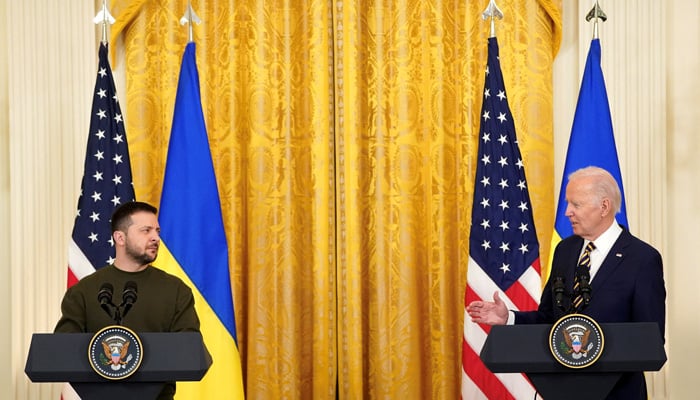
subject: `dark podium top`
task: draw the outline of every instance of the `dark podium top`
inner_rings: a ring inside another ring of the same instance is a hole
[[[180,332],[176,333],[139,333],[143,351],[143,359],[139,369],[127,378],[120,380],[111,380],[103,378],[92,369],[88,357],[88,347],[94,333],[73,333],[33,334],[25,369],[27,376],[34,382],[70,382],[83,399],[98,398],[102,400],[121,398],[154,399],[160,391],[164,382],[181,381],[198,381],[202,379],[212,363],[212,359],[203,342],[200,332]]]
[[[654,323],[648,323],[614,323],[600,324],[604,337],[604,349],[599,359],[592,365],[579,369],[568,368],[558,362],[551,353],[549,346],[549,336],[552,325],[528,324],[505,326],[493,326],[482,349],[480,356],[485,365],[494,373],[525,373],[538,391],[546,399],[604,399],[624,372],[658,371],[667,359],[658,325]]]

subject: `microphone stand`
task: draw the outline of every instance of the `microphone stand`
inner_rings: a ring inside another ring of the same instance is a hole
[[[113,318],[115,321],[116,325],[121,325],[122,319],[122,315],[120,311],[121,306],[115,306],[114,316]]]
[[[102,308],[107,312],[110,317],[115,321],[116,325],[122,325],[123,318],[133,305],[137,298],[137,294],[136,284],[130,281],[126,285],[123,296],[123,300],[121,304],[117,306],[112,301],[112,286],[108,284],[104,284],[102,289],[98,293],[98,299]]]
[[[576,293],[569,293],[569,304],[568,308],[564,306],[563,298],[566,293],[564,281],[564,278],[560,276],[553,277],[552,290],[555,306],[561,310],[565,314],[577,313],[583,310],[591,301],[591,293],[592,289],[590,283],[590,278],[588,273],[585,271],[577,274],[577,278],[579,282],[579,291],[582,297],[583,301],[579,310],[576,310],[573,305],[573,301]]]

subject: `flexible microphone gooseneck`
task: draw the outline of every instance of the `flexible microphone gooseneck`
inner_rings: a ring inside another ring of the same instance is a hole
[[[122,319],[129,311],[137,299],[137,284],[133,281],[126,281],[122,294],[122,302],[118,307],[112,302],[113,294],[113,285],[106,282],[102,284],[98,292],[97,299],[102,309],[114,320],[117,325],[121,325]]]
[[[133,281],[127,281],[124,287],[122,299],[123,299],[122,305],[123,309],[122,317],[125,317],[128,312],[136,301],[137,299],[137,284]]]
[[[591,296],[592,288],[590,284],[590,276],[589,272],[585,269],[580,269],[578,275],[579,285],[579,289],[583,300],[581,308],[579,311],[589,304],[591,300]]]
[[[560,276],[555,276],[552,286],[552,291],[554,295],[555,305],[563,311],[565,311],[565,308],[563,304],[563,298],[565,291],[564,278]]]
[[[98,292],[97,297],[101,307],[105,310],[110,317],[114,317],[113,316],[112,308],[116,306],[112,303],[113,290],[113,286],[109,283],[104,282],[101,286]]]

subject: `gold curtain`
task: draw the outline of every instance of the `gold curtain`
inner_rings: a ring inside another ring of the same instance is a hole
[[[194,28],[204,111],[229,243],[234,301],[247,397],[253,399],[372,398],[451,399],[459,397],[464,298],[472,190],[489,26],[480,16],[488,1],[395,0],[389,1],[191,1],[203,23]],[[126,74],[126,122],[137,198],[158,205],[182,52],[188,39],[188,28],[178,24],[188,4],[185,0],[113,0],[112,12],[117,19],[110,42],[122,45]],[[499,0],[506,19],[496,22],[504,76],[526,169],[544,265],[553,224],[554,209],[552,129],[552,64],[561,36],[560,0]]]

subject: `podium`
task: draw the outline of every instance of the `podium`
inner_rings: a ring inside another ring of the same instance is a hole
[[[75,333],[33,334],[25,368],[25,372],[32,382],[70,382],[73,387],[83,400],[99,399],[103,400],[120,399],[155,400],[166,382],[181,381],[198,381],[202,379],[213,362],[205,346],[200,332],[179,332],[177,333],[140,333],[139,337],[143,348],[143,359],[139,368],[130,376],[121,380],[110,380],[102,377],[93,370],[88,360],[88,347],[94,333]]]
[[[587,400],[604,399],[624,372],[659,371],[667,359],[658,325],[650,322],[646,323],[617,323],[599,324],[604,336],[604,348],[600,357],[593,365],[579,369],[571,369],[559,363],[551,353],[549,346],[550,325],[528,324],[505,326],[492,326],[489,334],[480,354],[481,359],[492,373],[525,373],[541,396],[546,400],[564,399],[569,400]]]

